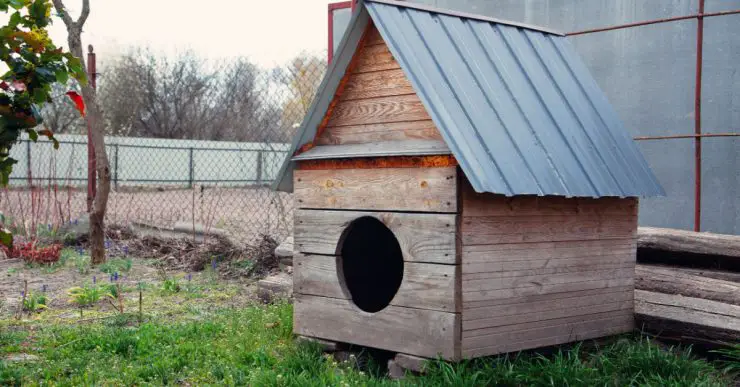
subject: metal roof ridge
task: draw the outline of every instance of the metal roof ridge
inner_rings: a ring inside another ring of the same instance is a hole
[[[364,0],[364,2],[369,2],[383,4],[412,9],[461,18],[488,22],[516,27],[545,33],[560,36],[566,36],[566,34],[556,30],[538,26],[531,25],[523,23],[490,17],[477,14],[456,11],[448,9],[440,8],[397,0]]]

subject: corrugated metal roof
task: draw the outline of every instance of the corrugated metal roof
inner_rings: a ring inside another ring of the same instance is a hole
[[[515,195],[552,195],[581,197],[665,195],[662,189],[603,93],[565,37],[529,27],[487,19],[473,18],[387,0],[368,0],[358,14],[367,11],[419,96],[453,154],[476,191]]]

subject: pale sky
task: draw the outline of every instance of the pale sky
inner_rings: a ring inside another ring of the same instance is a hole
[[[285,62],[303,50],[318,52],[327,48],[327,4],[337,0],[214,0],[206,1],[184,0],[91,0],[91,13],[84,30],[83,45],[93,44],[98,52],[98,62],[104,62],[106,57],[136,45],[148,46],[155,50],[168,52],[190,49],[201,55],[213,58],[224,58],[236,56],[247,56],[262,66],[269,66]],[[67,47],[63,22],[57,17],[51,30],[52,38],[57,45]],[[65,0],[65,4],[76,20],[81,4],[81,0]]]

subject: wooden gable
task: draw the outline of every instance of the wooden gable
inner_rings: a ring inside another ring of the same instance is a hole
[[[410,149],[414,147],[414,140],[432,140],[444,144],[443,139],[403,71],[392,55],[375,26],[370,23],[341,86],[323,123],[314,142],[315,146],[358,144],[385,142],[406,142]]]

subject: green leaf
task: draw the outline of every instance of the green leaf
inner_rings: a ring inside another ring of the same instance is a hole
[[[35,130],[31,129],[30,128],[27,132],[29,136],[29,137],[32,141],[37,142],[38,138],[38,134]]]
[[[21,12],[15,12],[10,18],[8,26],[9,27],[13,29],[17,27],[22,21],[22,17],[20,13]]]
[[[10,4],[11,7],[17,10],[18,10],[22,9],[25,5],[26,1],[22,0],[10,0],[9,4]]]
[[[33,93],[33,100],[38,104],[42,104],[48,101],[48,95],[45,89],[43,88],[36,88]]]
[[[36,71],[37,76],[41,78],[45,83],[52,83],[56,80],[56,76],[55,72],[47,68],[43,67],[38,67],[37,66]]]
[[[67,84],[69,79],[69,75],[67,71],[65,70],[57,70],[55,74],[56,76],[56,81],[62,85],[66,85]]]
[[[4,227],[0,227],[0,243],[8,247],[12,247],[13,243],[13,236],[11,232]]]

